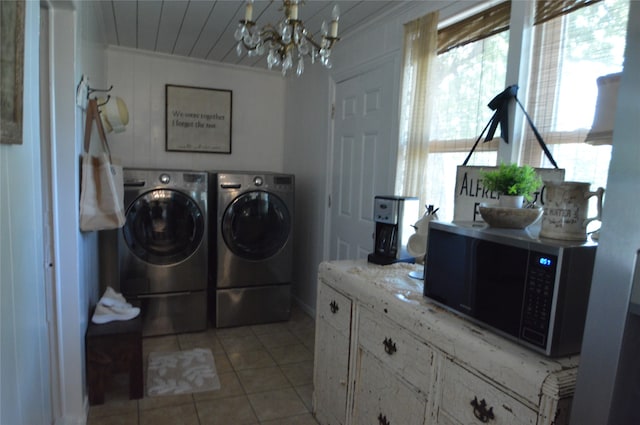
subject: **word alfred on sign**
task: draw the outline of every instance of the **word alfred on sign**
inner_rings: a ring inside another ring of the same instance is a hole
[[[482,185],[482,179],[480,175],[482,171],[491,171],[497,169],[497,167],[473,166],[457,166],[454,205],[454,221],[479,222],[484,222],[479,212],[480,203],[497,204],[499,197],[498,193],[489,190]],[[564,181],[565,169],[535,168],[536,172],[543,181],[547,181],[560,182]],[[535,193],[532,201],[540,205],[544,205],[543,197],[544,191],[544,185],[539,191]]]

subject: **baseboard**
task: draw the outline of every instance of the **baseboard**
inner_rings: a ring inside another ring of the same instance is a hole
[[[315,306],[313,307],[310,306],[305,303],[300,299],[294,295],[293,300],[297,305],[300,308],[306,313],[313,318],[315,318]]]

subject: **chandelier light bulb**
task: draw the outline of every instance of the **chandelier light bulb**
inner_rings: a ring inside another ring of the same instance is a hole
[[[293,20],[297,20],[298,18],[298,1],[296,0],[294,0],[291,6],[289,18]]]
[[[337,4],[333,7],[332,14],[332,19],[330,36],[336,39],[338,32],[339,10],[339,8]]]
[[[245,21],[249,22],[252,21],[253,7],[253,0],[247,0],[245,12]]]

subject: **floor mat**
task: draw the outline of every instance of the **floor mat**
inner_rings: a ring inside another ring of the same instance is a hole
[[[220,381],[216,370],[214,358],[210,349],[197,348],[191,350],[172,352],[149,352],[147,371],[147,396],[153,396],[182,394],[215,390],[220,389]]]

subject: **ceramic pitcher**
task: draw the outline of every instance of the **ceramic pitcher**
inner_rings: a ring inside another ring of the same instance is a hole
[[[544,181],[544,209],[540,233],[541,237],[565,240],[583,241],[587,239],[587,226],[592,220],[601,220],[602,198],[605,189],[599,187],[595,192],[590,192],[590,183],[584,182],[574,182],[570,181],[560,182]],[[597,216],[587,218],[589,198],[597,195]]]

